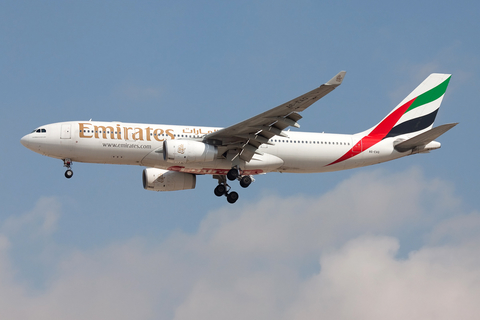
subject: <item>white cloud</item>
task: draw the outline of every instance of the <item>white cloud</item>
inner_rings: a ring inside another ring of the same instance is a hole
[[[460,204],[449,184],[442,181],[425,179],[418,168],[395,174],[377,170],[354,175],[324,195],[313,197],[298,196],[286,198],[271,196],[254,203],[226,207],[210,213],[204,220],[196,233],[188,234],[178,231],[159,243],[151,243],[142,238],[132,239],[93,250],[73,251],[58,259],[55,276],[40,290],[33,290],[16,278],[10,255],[12,237],[6,232],[0,239],[0,318],[5,319],[192,319],[304,319],[309,318],[362,319],[414,319],[471,318],[480,311],[474,302],[480,290],[480,257],[476,250],[480,241],[475,235],[480,229],[478,214],[463,215],[459,210]],[[414,230],[427,240],[405,258],[398,258],[398,251],[404,237]],[[29,224],[18,218],[8,224],[17,226],[17,235]],[[35,213],[42,217],[57,205],[52,202]],[[44,223],[36,223],[39,230],[45,229]],[[469,232],[461,233],[467,225]]]
[[[471,242],[480,242],[480,213],[476,211],[469,214],[459,214],[438,223],[434,228],[427,238],[430,244],[442,245],[443,244],[459,244]]]
[[[451,213],[459,205],[459,200],[455,197],[449,184],[438,180],[426,181],[419,169],[414,168],[404,172],[390,175],[381,170],[360,173],[341,183],[328,193],[317,198],[308,198],[300,196],[283,199],[276,197],[267,197],[258,203],[236,207],[226,214],[223,209],[209,215],[202,224],[198,233],[215,248],[227,251],[246,252],[250,254],[291,257],[301,255],[310,254],[321,249],[344,242],[365,232],[378,233],[398,234],[408,229],[428,226]]]
[[[11,216],[4,221],[1,227],[1,232],[10,235],[15,234],[21,231],[25,234],[32,238],[43,237],[50,235],[56,230],[58,220],[60,217],[60,210],[61,206],[58,200],[53,197],[43,197],[38,200],[33,210],[18,216]],[[25,233],[26,229],[30,229],[28,233]]]
[[[480,310],[478,299],[480,292],[480,256],[473,246],[459,251],[456,247],[425,248],[413,253],[405,260],[398,260],[394,258],[399,246],[398,241],[387,237],[370,237],[366,236],[350,241],[340,250],[322,257],[321,261],[322,269],[319,274],[306,281],[298,300],[289,313],[289,319],[310,319],[314,318],[343,319],[476,319]]]

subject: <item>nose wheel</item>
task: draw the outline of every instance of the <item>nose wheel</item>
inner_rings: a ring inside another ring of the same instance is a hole
[[[68,168],[67,169],[65,173],[65,177],[68,179],[70,179],[73,175],[73,171],[71,169],[71,165],[73,164],[71,160],[69,159],[64,159],[64,167]]]
[[[68,179],[70,179],[73,175],[73,171],[71,169],[67,169],[65,173],[65,177]]]

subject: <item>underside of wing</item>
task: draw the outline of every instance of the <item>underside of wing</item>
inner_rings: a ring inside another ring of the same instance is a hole
[[[258,153],[257,149],[263,144],[271,144],[267,141],[275,136],[286,136],[283,130],[289,126],[300,127],[297,122],[303,117],[299,113],[339,86],[342,82],[346,73],[345,71],[341,71],[328,82],[313,90],[305,94],[279,106],[244,121],[205,136],[204,141],[209,144],[216,145],[219,149],[219,154],[224,154],[231,150],[237,154],[234,156],[246,161],[250,161],[255,153]]]

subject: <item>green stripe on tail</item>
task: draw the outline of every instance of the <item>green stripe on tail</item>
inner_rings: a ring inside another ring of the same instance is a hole
[[[418,96],[407,110],[405,113],[406,113],[418,107],[433,101],[439,98],[445,93],[450,80],[451,76],[442,83],[428,91]]]

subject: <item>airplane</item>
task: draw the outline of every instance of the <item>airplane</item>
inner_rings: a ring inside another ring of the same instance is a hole
[[[21,138],[21,143],[29,149],[43,155],[62,160],[66,168],[65,177],[70,178],[74,175],[71,166],[75,162],[133,165],[146,166],[142,174],[143,186],[146,190],[159,191],[170,191],[195,189],[197,175],[211,175],[219,182],[213,192],[217,197],[225,196],[229,203],[235,203],[239,197],[238,192],[232,191],[228,181],[238,180],[241,187],[246,188],[254,181],[253,176],[273,172],[302,173],[318,173],[350,169],[372,165],[419,153],[427,153],[438,148],[442,145],[434,140],[459,123],[446,124],[433,128],[433,124],[452,75],[436,73],[430,75],[386,116],[376,125],[365,131],[354,134],[337,134],[290,131],[290,127],[299,128],[300,113],[340,85],[347,72],[341,71],[326,83],[292,100],[246,120],[225,128],[197,126],[189,126],[92,121],[78,121],[62,122],[44,125]]]

